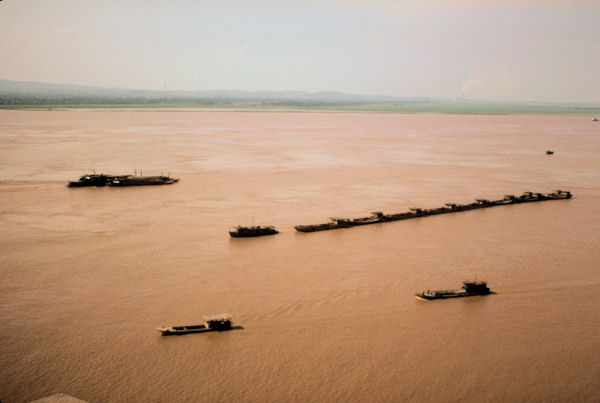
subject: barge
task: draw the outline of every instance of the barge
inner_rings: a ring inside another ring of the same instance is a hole
[[[343,228],[348,228],[353,226],[350,219],[346,218],[331,217],[329,222],[327,223],[312,225],[299,225],[294,227],[297,231],[304,232],[312,232],[325,230],[329,230]]]
[[[529,192],[525,192],[520,196],[506,195],[501,199],[491,201],[487,199],[477,199],[472,203],[463,205],[452,203],[447,203],[440,208],[426,209],[415,207],[411,207],[408,212],[387,215],[381,212],[373,212],[371,216],[352,219],[332,217],[329,222],[320,224],[306,225],[298,225],[293,228],[300,232],[311,232],[336,229],[394,221],[458,212],[491,207],[549,200],[560,200],[573,198],[569,191],[557,190],[548,194]]]
[[[177,178],[172,178],[168,176],[141,176],[127,175],[113,178],[107,185],[114,187],[139,186],[166,185],[175,183],[180,180]]]
[[[475,281],[464,281],[462,287],[454,290],[438,290],[434,291],[430,290],[415,294],[417,299],[426,300],[443,299],[464,297],[473,296],[494,294],[488,287],[486,282],[482,281],[479,282]]]
[[[178,326],[166,327],[164,326],[156,329],[164,336],[171,335],[177,335],[193,333],[200,333],[214,331],[223,331],[232,329],[232,317],[227,314],[221,314],[219,315],[207,316],[203,318],[204,322],[202,324],[194,325]]]

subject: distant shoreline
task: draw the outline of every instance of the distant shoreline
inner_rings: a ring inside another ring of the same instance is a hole
[[[163,90],[140,90],[121,88],[107,88],[77,85],[14,81],[0,79],[0,109],[139,109],[186,109],[284,112],[351,112],[406,113],[481,114],[503,115],[510,114],[581,115],[600,116],[600,102],[544,102],[507,100],[499,101],[455,98],[451,99],[424,97],[407,97],[401,98],[384,95],[366,95],[335,92],[279,91],[214,90],[167,91]]]
[[[0,110],[13,110],[46,111],[88,109],[93,110],[166,110],[174,111],[181,110],[244,112],[287,112],[291,113],[332,112],[409,114],[418,113],[476,115],[564,115],[593,116],[600,115],[600,107],[593,107],[558,105],[542,105],[467,103],[401,103],[379,104],[332,104],[328,105],[255,103],[237,102],[227,104],[211,105],[187,104],[143,104],[102,103],[84,104],[75,103],[71,104],[50,103],[28,104],[0,104]]]

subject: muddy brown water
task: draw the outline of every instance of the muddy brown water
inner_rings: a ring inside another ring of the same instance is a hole
[[[23,402],[60,392],[92,402],[295,401],[596,401],[600,400],[600,157],[600,125],[583,116],[496,116],[257,112],[178,110],[72,110],[64,111],[0,111],[0,312],[3,334],[0,346],[0,401]],[[571,190],[574,199],[508,206],[304,235],[293,230],[294,225],[326,222],[329,216],[360,217],[375,211],[399,213],[411,207],[435,208],[447,202],[468,203],[479,197],[494,199],[526,191],[549,192],[555,189]],[[170,174],[181,179],[179,184],[155,187],[67,189],[65,183],[92,169],[109,174],[140,172],[146,175]],[[230,313],[241,330],[161,338],[156,326],[197,324],[204,315]],[[497,295],[432,302],[417,301],[413,294],[425,289],[456,288],[464,279],[485,279]],[[283,232],[274,236],[249,239],[229,239],[228,227],[249,224],[274,225]]]

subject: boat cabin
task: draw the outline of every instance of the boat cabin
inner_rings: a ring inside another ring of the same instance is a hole
[[[479,282],[475,281],[464,281],[463,283],[463,287],[467,293],[471,293],[479,295],[486,295],[490,293],[490,289],[487,287],[487,283],[483,281]]]
[[[204,319],[204,324],[208,329],[217,330],[226,330],[231,329],[232,317],[228,314],[220,314],[218,315],[206,316],[202,319]]]
[[[454,203],[445,203],[444,208],[447,209],[451,210],[456,208],[456,204]]]
[[[424,211],[420,208],[412,207],[410,208],[409,209],[410,213],[415,214],[420,214]]]

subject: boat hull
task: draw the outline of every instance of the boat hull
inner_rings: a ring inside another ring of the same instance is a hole
[[[216,315],[205,317],[205,322],[201,324],[181,326],[161,327],[156,329],[164,335],[162,336],[187,334],[194,333],[200,333],[214,331],[225,331],[234,329],[232,326],[231,316],[227,314],[222,314],[220,315]],[[237,326],[236,328],[241,328],[243,327]]]
[[[195,333],[200,333],[212,331],[216,330],[208,328],[204,325],[193,325],[191,326],[177,326],[171,327],[157,328],[158,331],[162,333],[162,335],[166,336],[171,335],[177,335]]]
[[[71,188],[78,187],[102,187],[106,186],[106,182],[102,183],[94,183],[84,182],[72,181],[68,183],[67,187]]]
[[[263,233],[257,234],[239,234],[232,231],[229,232],[229,233],[231,237],[236,238],[245,238],[256,237],[272,235],[278,234],[278,232]]]
[[[301,225],[295,226],[295,229],[300,232],[312,232],[337,229],[346,228],[352,227],[352,225],[346,223],[342,224],[324,223],[326,224],[308,225]]]
[[[415,298],[422,300],[429,300],[444,299],[457,298],[475,296],[483,296],[491,294],[493,294],[494,293],[490,292],[486,294],[472,293],[461,293],[444,295],[434,296],[429,295],[425,295],[422,293],[415,294]]]

